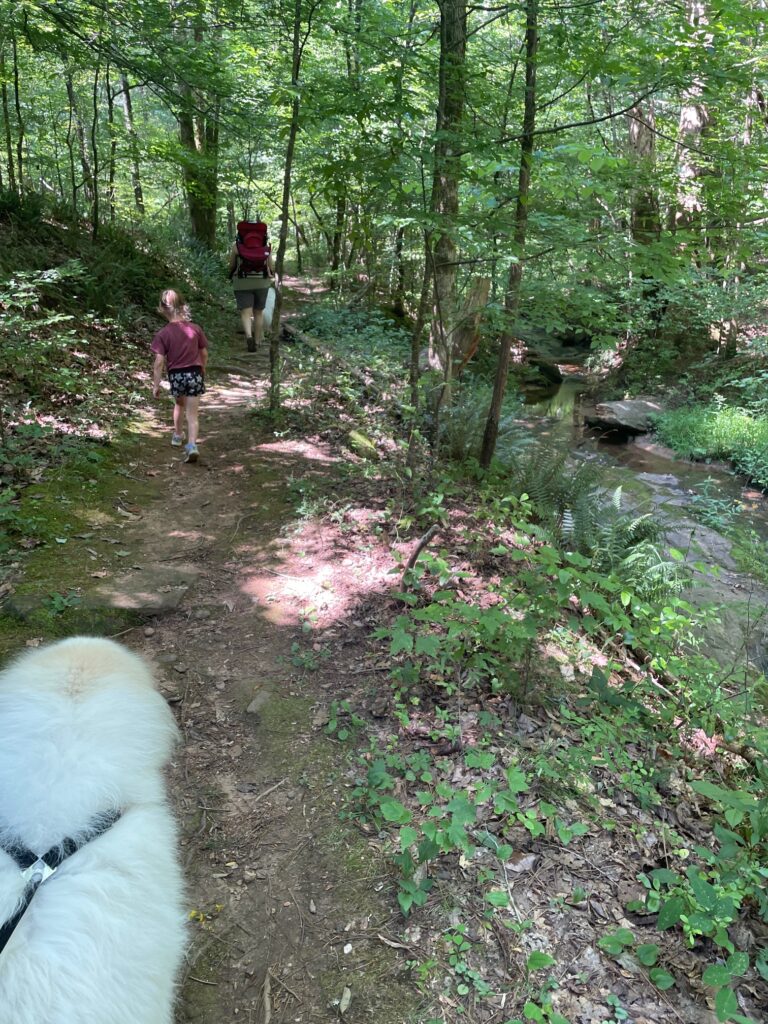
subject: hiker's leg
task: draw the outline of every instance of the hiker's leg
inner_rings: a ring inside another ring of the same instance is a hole
[[[263,340],[264,332],[264,315],[263,310],[255,310],[253,312],[253,336],[255,345],[259,346]]]
[[[186,400],[186,416],[188,436],[187,437],[188,444],[196,444],[198,435],[198,424],[199,396],[189,396]]]
[[[240,310],[241,321],[246,340],[252,339],[252,327],[253,309],[249,307]]]
[[[173,414],[174,433],[180,436],[182,433],[184,408],[187,400],[186,396],[179,396],[175,398]]]
[[[259,289],[254,291],[253,296],[253,323],[254,341],[257,346],[263,341],[264,333],[264,312],[268,291],[267,289]]]

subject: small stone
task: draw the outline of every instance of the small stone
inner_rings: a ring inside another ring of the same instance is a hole
[[[151,637],[155,634],[156,630],[150,626],[145,627],[143,632],[145,637]]]
[[[188,667],[184,663],[180,662],[173,665],[174,670],[182,675],[188,671]]]
[[[251,714],[258,714],[262,707],[269,702],[271,695],[270,691],[266,690],[259,690],[246,708],[246,713]]]

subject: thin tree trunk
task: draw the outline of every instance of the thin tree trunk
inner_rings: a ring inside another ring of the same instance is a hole
[[[109,64],[105,70],[105,86],[108,110],[108,133],[110,141],[108,165],[108,188],[107,195],[110,223],[115,221],[115,203],[116,199],[115,188],[116,161],[117,141],[114,114],[114,96],[111,85],[109,73]]]
[[[514,237],[516,257],[510,268],[505,303],[507,318],[507,327],[502,335],[492,398],[485,429],[479,464],[485,469],[489,468],[496,446],[501,412],[508,376],[512,336],[518,314],[528,216],[536,115],[536,71],[538,40],[538,0],[526,0],[526,16],[525,95]]]
[[[432,361],[440,365],[444,375],[444,385],[438,401],[442,405],[450,388],[452,353],[452,332],[456,309],[457,248],[454,235],[459,206],[459,189],[461,166],[459,138],[464,111],[466,70],[466,0],[440,0],[440,71],[432,198],[432,210],[439,224],[436,240],[431,248],[434,274],[434,307],[430,345]]]
[[[299,91],[299,78],[303,48],[301,38],[302,0],[295,0],[293,29],[291,81],[293,91],[290,126],[284,161],[284,169],[279,240],[275,263],[275,305],[270,340],[270,386],[269,407],[273,415],[280,409],[280,345],[279,338],[283,296],[282,286],[289,225],[292,168],[299,123],[300,100]],[[305,41],[309,34],[309,25]]]
[[[298,222],[294,197],[292,195],[291,199],[293,214],[293,220],[295,236],[295,241],[297,257],[297,275],[300,276],[303,274],[303,267],[301,245],[301,233]]]
[[[338,287],[338,272],[341,261],[341,257],[342,245],[346,215],[346,195],[340,195],[336,201],[336,210],[334,232],[332,240],[331,257],[331,265],[330,288],[333,290]]]
[[[93,190],[91,219],[92,223],[92,239],[97,239],[100,218],[99,193],[99,174],[100,170],[97,132],[98,128],[98,114],[99,110],[98,95],[98,90],[100,71],[100,56],[97,60],[94,76],[92,95],[93,107],[93,113],[90,136],[93,173]]]
[[[18,61],[17,42],[15,32],[12,32],[13,74],[15,107],[17,122],[17,138],[16,142],[17,160],[17,179],[19,192],[23,192],[24,184],[23,159],[23,150],[25,127],[21,108],[19,68]]]
[[[66,87],[71,117],[75,127],[75,132],[79,148],[80,160],[83,176],[84,193],[88,202],[93,203],[94,189],[93,175],[87,152],[84,126],[79,114],[71,73],[67,72],[66,77]]]
[[[404,299],[405,295],[405,267],[403,259],[403,254],[405,230],[405,226],[401,225],[397,229],[395,237],[394,253],[395,257],[395,285],[392,304],[393,312],[397,317],[404,317],[405,313]]]
[[[129,151],[131,162],[131,179],[136,209],[140,217],[144,217],[145,209],[140,167],[138,139],[135,128],[130,87],[126,75],[122,74],[120,78],[120,82],[124,120],[129,146]]]
[[[9,109],[8,92],[5,77],[5,55],[4,50],[0,54],[0,76],[2,83],[0,88],[5,132],[6,160],[9,187],[12,191],[17,192],[17,186],[15,172],[12,139],[12,133]]]

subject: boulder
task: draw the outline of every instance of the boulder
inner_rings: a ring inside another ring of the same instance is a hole
[[[652,427],[652,418],[665,410],[658,401],[651,399],[625,399],[623,400],[598,403],[593,410],[585,411],[584,418],[587,425],[620,434],[635,435],[648,433]]]

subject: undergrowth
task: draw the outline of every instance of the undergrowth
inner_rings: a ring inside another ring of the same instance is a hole
[[[682,408],[662,414],[656,421],[656,431],[661,441],[683,456],[701,460],[728,460],[735,468],[763,488],[768,488],[768,421],[762,408],[750,409],[727,405],[721,400],[713,403]]]
[[[456,459],[453,466],[435,464],[412,484],[411,502],[392,499],[380,524],[399,539],[437,527],[437,538],[410,569],[396,568],[403,581],[398,606],[372,638],[377,666],[389,665],[388,717],[382,722],[381,676],[377,676],[374,719],[348,698],[334,702],[327,732],[363,747],[346,813],[382,842],[390,857],[400,910],[409,923],[403,941],[418,931],[427,950],[409,961],[416,983],[435,1008],[430,1022],[477,1018],[566,1023],[571,991],[584,991],[584,975],[595,976],[564,943],[571,931],[612,965],[659,996],[671,989],[700,1004],[709,999],[718,1020],[757,1024],[768,980],[768,954],[758,937],[768,928],[765,882],[768,877],[768,736],[764,713],[765,680],[748,664],[725,670],[703,653],[702,642],[715,611],[694,608],[684,597],[689,578],[682,552],[668,551],[661,516],[628,503],[620,489],[607,493],[588,464],[530,442],[512,445],[491,476],[479,475],[466,439],[480,404],[464,393],[447,422],[443,451]],[[548,906],[529,897],[534,867],[543,858],[550,864],[601,864],[590,885],[552,892]],[[632,985],[589,993],[607,1021],[631,1019],[622,1002]],[[593,916],[583,913],[593,899],[604,905],[602,869],[611,865],[610,877],[622,876],[622,901]],[[373,432],[371,412],[357,385],[355,396],[339,396],[344,409]],[[401,476],[395,460],[379,472]]]

